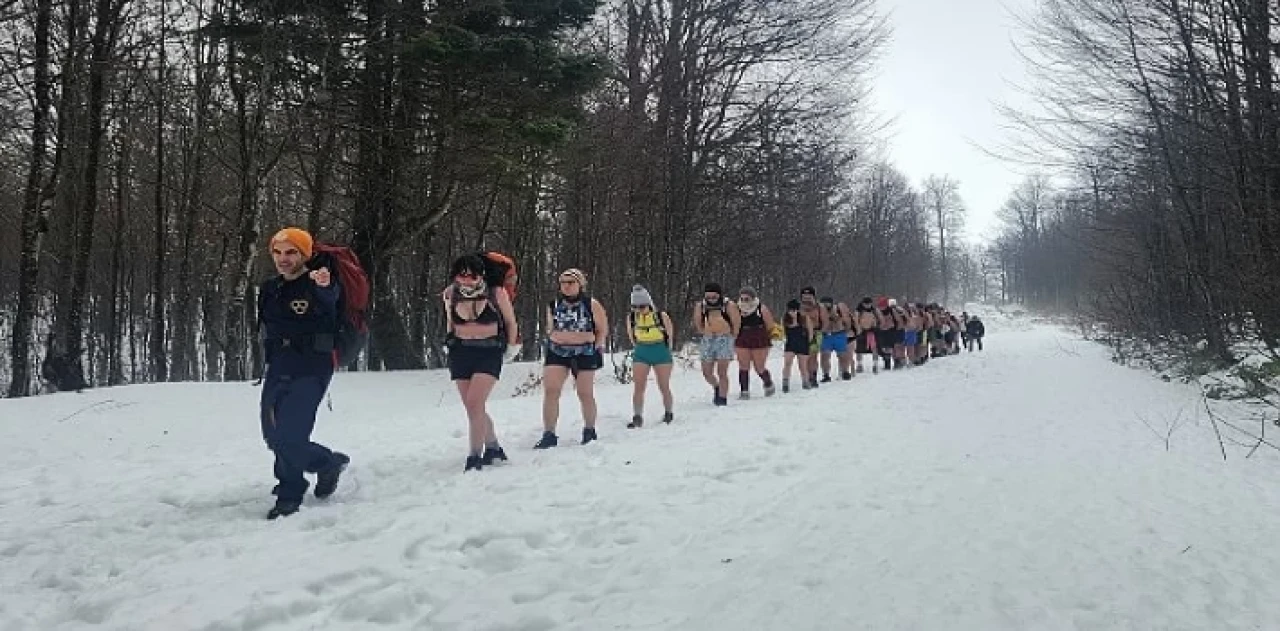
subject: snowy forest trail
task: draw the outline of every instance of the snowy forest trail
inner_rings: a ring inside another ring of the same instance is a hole
[[[579,415],[571,390],[562,405],[561,448],[536,453],[541,392],[512,396],[535,366],[509,366],[491,409],[513,462],[478,474],[461,474],[465,422],[444,372],[339,374],[316,438],[353,455],[353,467],[330,502],[309,501],[298,515],[273,523],[261,519],[270,502],[270,458],[257,433],[257,390],[246,384],[191,384],[127,387],[0,402],[0,436],[9,456],[0,496],[0,629],[294,629],[355,628],[492,630],[1095,629],[1267,629],[1280,627],[1280,601],[1271,596],[1280,574],[1280,460],[1269,450],[1223,462],[1198,389],[1110,363],[1105,349],[1047,325],[989,321],[988,350],[932,361],[928,365],[715,408],[696,369],[676,369],[676,423],[656,424],[657,394],[651,387],[647,427],[629,432],[630,388],[599,375],[600,442],[578,447]]]

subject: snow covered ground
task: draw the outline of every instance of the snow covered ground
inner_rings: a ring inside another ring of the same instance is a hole
[[[600,374],[601,441],[535,453],[541,396],[511,396],[532,367],[511,367],[492,409],[513,464],[463,476],[464,443],[462,410],[444,373],[340,374],[316,438],[351,454],[355,463],[334,497],[278,522],[261,519],[271,501],[270,456],[257,435],[257,389],[245,383],[129,387],[0,402],[0,440],[7,458],[0,480],[0,630],[369,629],[547,630],[1070,629],[1280,629],[1280,460],[1271,448],[1223,462],[1195,388],[1111,364],[1104,349],[1046,325],[992,321],[987,351],[938,360],[926,366],[713,409],[708,389],[693,371],[677,371],[677,423],[628,432],[630,390]],[[562,438],[579,434],[576,400],[566,392]],[[1150,428],[1176,427],[1167,441]],[[653,389],[649,417],[661,410]]]

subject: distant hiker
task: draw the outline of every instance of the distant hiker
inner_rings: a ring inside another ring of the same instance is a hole
[[[950,354],[958,354],[961,352],[960,337],[960,333],[964,330],[958,318],[953,314],[948,311],[948,320],[951,331],[947,338],[947,342]]]
[[[864,372],[862,356],[868,354],[872,355],[871,365],[873,373],[878,373],[879,369],[876,358],[878,352],[876,334],[879,323],[879,316],[871,297],[864,297],[860,303],[854,308],[854,327],[857,333],[854,355],[856,372]]]
[[[932,319],[927,309],[927,307],[919,303],[914,303],[915,317],[919,326],[916,346],[913,350],[914,361],[915,365],[920,366],[926,364],[929,358],[929,342]]]
[[[913,303],[907,303],[905,310],[905,322],[903,338],[903,343],[905,366],[918,366],[917,353],[923,322],[917,305]]]
[[[801,314],[801,304],[799,300],[791,299],[786,305],[786,310],[781,321],[785,332],[784,359],[782,378],[782,389],[784,393],[790,392],[790,379],[793,362],[798,357],[798,370],[802,387],[806,390],[811,388],[810,381],[805,368],[806,359],[810,353],[810,341],[814,336],[814,329],[812,321]]]
[[[314,493],[317,498],[327,498],[335,492],[342,472],[351,461],[348,456],[311,441],[318,408],[334,373],[337,345],[339,285],[329,267],[308,270],[307,263],[312,258],[314,242],[310,234],[298,228],[285,228],[276,233],[269,242],[271,256],[278,275],[262,284],[259,290],[258,309],[266,367],[261,398],[261,428],[264,440],[275,456],[274,473],[278,483],[273,491],[277,501],[266,517],[272,519],[297,513],[309,485],[304,472],[318,475]]]
[[[646,387],[650,371],[654,372],[664,407],[663,423],[671,423],[673,419],[673,397],[670,384],[673,367],[673,352],[675,340],[675,329],[668,313],[657,310],[650,292],[641,285],[634,285],[631,294],[631,311],[628,321],[628,334],[633,346],[633,418],[627,428],[642,428],[644,420],[643,413]]]
[[[729,363],[734,359],[734,340],[740,330],[741,320],[739,309],[734,302],[726,300],[721,287],[718,283],[708,283],[704,288],[704,298],[694,308],[693,321],[695,329],[700,336],[699,350],[704,378],[713,389],[713,404],[719,406],[727,405],[727,396],[729,387],[728,374]]]
[[[755,289],[750,287],[745,287],[740,290],[737,305],[740,315],[740,328],[734,344],[739,368],[740,399],[750,399],[750,373],[753,366],[762,381],[766,398],[775,394],[775,387],[767,365],[769,351],[772,345],[770,332],[775,324],[772,312],[761,302]]]
[[[545,314],[545,330],[549,332],[546,342],[546,353],[543,377],[544,398],[543,405],[544,433],[534,449],[547,449],[558,445],[557,427],[561,394],[565,380],[572,374],[584,421],[581,444],[586,444],[597,439],[597,406],[594,396],[594,373],[602,367],[608,323],[604,306],[586,292],[587,278],[585,272],[573,267],[561,273],[558,278],[559,296],[549,304]]]
[[[801,315],[810,321],[812,329],[812,335],[810,339],[810,353],[801,363],[802,372],[806,377],[811,388],[818,388],[818,380],[819,358],[821,353],[823,317],[821,307],[819,306],[815,287],[807,286],[800,291]]]
[[[469,433],[469,453],[463,471],[477,470],[508,459],[496,436],[493,421],[487,411],[487,399],[500,377],[505,351],[517,348],[518,331],[517,322],[509,295],[502,285],[490,286],[486,280],[487,261],[480,255],[467,255],[454,261],[450,269],[451,284],[443,295],[447,331],[448,361],[451,378],[455,383],[467,414]]]
[[[852,378],[851,356],[848,351],[848,331],[852,326],[849,308],[844,302],[837,304],[832,297],[824,297],[820,300],[822,321],[822,338],[820,363],[823,374],[822,382],[831,382],[831,354],[834,353],[837,357],[841,378],[846,381]]]
[[[885,370],[891,370],[897,367],[894,362],[896,354],[901,347],[902,339],[902,332],[899,321],[895,313],[896,301],[881,296],[877,302],[878,314],[878,329],[876,333],[877,348]]]
[[[985,325],[977,315],[974,315],[969,318],[967,325],[967,339],[966,346],[971,353],[975,344],[980,352],[983,350],[983,339],[985,335]]]

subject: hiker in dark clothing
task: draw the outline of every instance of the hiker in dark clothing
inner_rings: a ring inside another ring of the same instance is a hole
[[[336,490],[340,474],[351,461],[348,456],[311,441],[318,408],[334,373],[337,323],[337,306],[340,288],[327,266],[308,271],[307,263],[312,257],[313,239],[307,232],[297,228],[285,228],[272,237],[270,244],[272,259],[279,275],[265,282],[260,288],[258,305],[266,364],[261,402],[261,423],[264,440],[275,455],[274,472],[278,482],[273,492],[277,499],[267,518],[272,519],[297,513],[309,484],[303,473],[317,473],[315,497],[324,499]]]
[[[970,317],[966,325],[966,340],[965,344],[967,349],[972,353],[975,342],[979,351],[983,350],[983,346],[982,339],[985,334],[985,327],[979,317],[975,315]]]

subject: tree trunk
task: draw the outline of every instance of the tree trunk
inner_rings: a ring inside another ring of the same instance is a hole
[[[39,293],[39,258],[44,234],[47,229],[47,209],[43,208],[44,171],[47,151],[49,116],[51,106],[50,43],[52,0],[36,0],[34,31],[33,69],[34,79],[34,101],[29,166],[23,196],[18,301],[11,344],[11,368],[12,380],[7,391],[10,397],[30,396],[31,392],[30,363],[30,345]]]
[[[103,132],[105,124],[106,83],[118,27],[117,17],[121,7],[112,0],[96,0],[95,25],[92,33],[86,120],[87,128],[84,165],[81,174],[80,200],[74,235],[75,246],[71,266],[71,279],[65,311],[55,318],[43,371],[46,377],[58,391],[79,390],[89,386],[84,377],[83,312],[98,203],[98,180]]]
[[[203,36],[196,34],[195,51],[199,66],[195,71],[193,118],[184,149],[182,197],[178,220],[178,235],[181,245],[176,287],[177,291],[174,318],[172,377],[180,381],[197,379],[201,376],[196,327],[198,300],[195,293],[188,290],[197,284],[193,278],[192,252],[197,218],[203,196],[208,109],[210,105],[215,61],[208,58],[212,49]],[[204,18],[201,12],[197,17],[197,23],[204,24]],[[213,378],[215,373],[206,373],[207,378]]]
[[[166,185],[165,160],[165,96],[167,72],[165,35],[167,3],[162,1],[160,25],[161,30],[157,73],[155,146],[156,162],[154,193],[154,235],[155,249],[152,272],[149,360],[152,380],[159,382],[168,381],[169,371],[166,340],[166,304],[167,300],[166,259],[168,240],[167,230],[169,219],[165,196]]]

